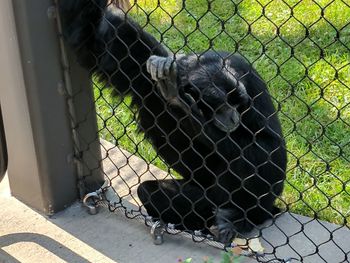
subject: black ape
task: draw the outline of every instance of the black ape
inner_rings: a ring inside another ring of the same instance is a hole
[[[65,37],[77,53],[82,66],[94,71],[103,81],[113,85],[120,95],[131,94],[138,111],[138,123],[141,130],[167,164],[182,175],[183,179],[179,180],[148,181],[141,184],[138,189],[138,195],[149,214],[166,222],[173,223],[179,228],[191,230],[208,229],[212,225],[217,225],[219,232],[219,240],[227,244],[237,232],[250,231],[254,225],[261,223],[279,211],[273,204],[276,198],[282,192],[286,166],[286,154],[284,142],[278,118],[265,84],[254,69],[240,56],[227,53],[207,52],[201,55],[173,56],[151,36],[144,31],[121,11],[107,5],[108,0],[61,0],[61,12]]]

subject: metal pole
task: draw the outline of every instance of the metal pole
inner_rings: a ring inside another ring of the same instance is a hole
[[[76,200],[78,195],[76,166],[72,156],[76,156],[73,149],[72,131],[67,110],[66,96],[62,96],[62,87],[65,81],[61,58],[61,53],[57,31],[56,20],[48,18],[48,12],[53,3],[49,0],[28,1],[24,0],[1,0],[0,5],[0,29],[2,33],[2,39],[0,43],[0,55],[2,59],[0,66],[0,73],[2,81],[0,88],[0,98],[3,114],[9,160],[8,172],[12,194],[27,204],[50,215],[64,208]],[[96,122],[84,115],[87,111],[92,115],[91,109],[86,110],[86,99],[80,99],[77,95],[74,102],[85,109],[77,113],[77,120],[84,119],[84,125],[79,126],[79,134],[92,145],[96,145]],[[80,90],[84,83],[89,81],[87,74],[81,74],[74,69],[71,70],[76,74],[72,80],[73,86]],[[102,183],[103,177],[100,169],[96,169],[96,173],[91,176],[91,181]],[[80,150],[83,156],[88,152],[97,150],[95,146],[87,149],[82,146]],[[98,163],[100,151],[93,153]],[[94,128],[94,143],[91,136]],[[86,98],[86,92],[81,96]],[[92,92],[89,100],[92,100]],[[84,161],[90,161],[83,157]]]

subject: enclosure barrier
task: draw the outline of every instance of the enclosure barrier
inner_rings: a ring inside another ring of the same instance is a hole
[[[92,99],[92,91],[89,87],[89,81],[88,74],[72,62],[70,70],[75,76],[74,81],[75,105],[80,108],[75,112],[75,118],[84,118],[86,127],[72,127],[67,120],[67,103],[64,94],[66,90],[60,48],[55,16],[55,7],[53,2],[48,0],[35,1],[15,0],[5,0],[0,2],[0,26],[2,37],[0,43],[0,52],[3,62],[0,67],[1,71],[2,84],[0,88],[0,99],[9,158],[8,173],[11,191],[14,196],[32,207],[50,215],[65,208],[75,201],[79,195],[77,185],[78,178],[84,177],[87,170],[76,171],[75,162],[80,158],[87,160],[92,152],[97,157],[100,152],[98,147],[94,146],[92,142],[96,136],[97,127],[95,114],[88,115],[86,106]],[[84,181],[86,187],[95,190],[103,184],[103,177],[96,167],[94,172],[88,169],[89,179]],[[79,154],[73,152],[72,129],[79,132],[79,141],[88,138],[89,142],[89,149],[83,141],[78,144],[84,152]],[[91,164],[97,166],[96,159],[89,159]],[[82,103],[85,107],[79,107]],[[1,139],[2,145],[5,140]]]
[[[349,262],[349,248],[350,189],[349,183],[350,137],[350,2],[340,0],[305,0],[301,1],[287,0],[257,1],[253,0],[133,1],[125,16],[134,19],[141,28],[155,37],[160,44],[149,44],[134,24],[130,38],[122,38],[129,33],[119,19],[125,19],[110,0],[108,7],[98,6],[91,0],[85,0],[86,6],[81,6],[75,15],[77,28],[87,17],[91,20],[74,37],[85,36],[77,43],[70,39],[74,52],[87,57],[88,61],[80,61],[92,75],[92,91],[87,84],[72,84],[65,87],[80,85],[85,93],[93,92],[95,105],[82,101],[74,110],[85,110],[77,117],[72,108],[81,92],[66,91],[65,95],[69,104],[75,140],[75,157],[86,171],[81,179],[89,181],[89,175],[102,168],[106,181],[103,187],[86,195],[84,200],[91,213],[97,213],[95,204],[105,205],[112,211],[123,211],[127,217],[140,219],[150,226],[156,243],[162,243],[162,232],[181,233],[198,241],[224,248],[220,242],[220,223],[218,233],[212,228],[218,221],[212,219],[233,203],[242,201],[236,197],[255,198],[256,204],[235,211],[248,217],[237,216],[236,221],[245,219],[249,222],[250,210],[263,214],[265,196],[275,195],[276,205],[283,211],[264,224],[256,226],[251,234],[242,236],[248,239],[243,254],[253,256],[260,261],[277,262],[295,261],[306,262]],[[226,94],[228,103],[231,92],[239,91],[240,100],[225,109],[233,114],[239,112],[239,125],[224,133],[215,130],[212,125],[219,120],[224,124],[231,121],[219,116],[222,109],[208,103],[216,91],[224,92],[217,79],[218,75],[231,67],[235,68],[223,79],[236,88]],[[160,65],[167,65],[168,61],[157,58],[153,61],[136,52],[149,45],[148,53],[176,60],[178,76],[189,79],[195,75],[190,69],[196,65],[209,80],[204,88],[193,79],[179,88],[184,90],[185,96],[171,86],[184,80],[172,78],[173,64],[169,64],[164,74]],[[180,184],[169,185],[179,190],[170,196],[166,187],[149,192],[148,201],[141,200],[136,192],[141,182],[148,180],[163,183],[172,178],[186,178]],[[75,129],[90,124],[96,112],[98,132],[90,137],[84,137]],[[206,65],[205,55],[208,50],[212,51],[212,62],[220,57],[223,65],[218,72]],[[188,215],[203,223],[203,229],[186,228]],[[260,85],[262,79],[267,85],[270,93],[263,91],[252,96],[250,91]],[[270,97],[276,110],[261,113],[262,105]],[[235,53],[244,57],[257,72],[234,59],[230,60]],[[248,242],[258,238],[265,251],[254,251]],[[279,170],[283,172],[283,152],[286,148],[288,159],[285,182]],[[261,136],[273,136],[274,147],[268,151]],[[218,195],[227,193],[227,201],[221,202],[210,195],[213,187]],[[173,133],[181,132],[186,143],[179,147],[180,141],[172,140]],[[198,173],[214,177],[215,184],[204,183]],[[209,215],[205,219],[199,207],[202,201],[208,206]],[[180,218],[179,222],[164,222],[168,212]],[[182,207],[191,206],[191,211],[176,211],[176,203],[180,198]],[[242,110],[239,106],[247,92],[250,103]],[[261,176],[268,167],[279,179]],[[187,113],[175,112],[173,108],[190,105]],[[278,115],[282,125],[283,137],[273,120]],[[75,72],[67,71],[66,82],[75,79]],[[209,86],[213,91],[207,101],[203,90]],[[251,141],[245,142],[235,135],[237,130]],[[209,169],[216,161],[222,165],[216,172]],[[149,97],[158,95],[158,104],[149,103]],[[233,148],[238,149],[239,155],[224,155]],[[96,147],[97,137],[100,137],[101,158]],[[164,116],[171,120],[169,126],[162,126]],[[149,93],[143,94],[141,88],[152,85]],[[194,184],[191,194],[184,191],[189,184]],[[256,151],[256,159],[249,159],[249,151]],[[253,110],[256,114],[252,121],[246,118]],[[158,201],[163,198],[166,208],[160,208]],[[220,185],[229,180],[239,185]],[[281,195],[277,189],[283,182],[284,188]],[[133,93],[134,106],[129,95],[122,97],[129,92]],[[245,169],[247,174],[232,179]],[[147,216],[150,211],[162,219]],[[152,121],[149,125],[142,121],[144,117]],[[79,158],[89,150],[89,158]],[[214,119],[203,121],[209,113]],[[256,183],[255,188],[251,188],[249,179]],[[69,68],[65,56],[63,68]],[[58,20],[60,33],[65,30]],[[156,153],[148,140],[159,149]],[[137,122],[143,132],[137,133]],[[184,63],[184,54],[201,54],[189,55]],[[255,130],[249,130],[246,125],[252,125]],[[260,156],[264,161],[254,163]],[[225,225],[230,217],[222,219]],[[66,52],[62,42],[62,53]],[[228,51],[225,56],[220,50]]]

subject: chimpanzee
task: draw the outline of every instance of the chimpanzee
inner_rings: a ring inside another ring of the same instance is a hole
[[[174,223],[177,228],[187,230],[207,230],[214,225],[219,229],[217,239],[227,245],[237,233],[244,233],[278,213],[279,209],[274,206],[274,201],[282,193],[286,167],[286,150],[279,120],[265,83],[259,75],[242,56],[228,52],[209,51],[202,53],[186,55],[173,54],[122,11],[106,0],[60,0],[60,8],[65,38],[75,51],[81,65],[98,76],[101,82],[110,84],[120,96],[131,95],[133,104],[137,110],[137,120],[140,129],[166,163],[181,175],[181,179],[156,180],[143,182],[138,189],[138,195],[149,215],[168,223]]]

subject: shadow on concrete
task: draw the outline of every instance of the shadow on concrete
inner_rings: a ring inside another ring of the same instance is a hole
[[[0,249],[0,262],[5,262],[20,263],[20,261],[19,261],[6,252],[4,250]]]
[[[67,262],[88,262],[87,260],[76,253],[62,244],[51,238],[41,234],[33,233],[16,233],[12,234],[5,235],[0,237],[0,262],[20,262],[1,248],[22,242],[28,242],[35,243],[40,246],[51,252],[63,260]]]

